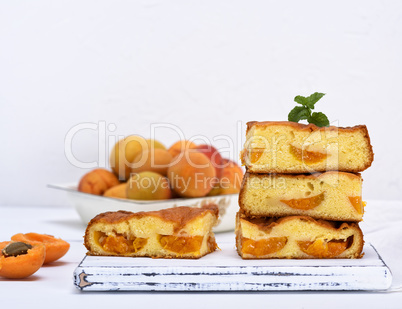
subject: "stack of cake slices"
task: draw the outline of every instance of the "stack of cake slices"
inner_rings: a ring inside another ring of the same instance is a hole
[[[371,165],[373,160],[373,152],[366,126],[361,125],[349,128],[344,128],[331,126],[321,128],[311,124],[307,125],[291,122],[248,122],[247,127],[246,140],[241,156],[246,169],[239,197],[239,210],[236,221],[236,246],[239,254],[243,259],[294,258],[361,258],[364,242],[359,223],[363,217],[365,203],[362,200],[362,179],[360,173]]]

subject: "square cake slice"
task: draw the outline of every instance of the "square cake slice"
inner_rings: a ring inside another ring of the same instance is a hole
[[[277,219],[273,218],[247,218],[238,213],[236,225],[236,245],[238,253],[243,259],[262,259],[281,258],[304,259],[351,258],[361,258],[364,241],[362,232],[357,223],[351,223],[317,220],[307,216],[288,216]]]
[[[257,173],[310,173],[337,170],[347,172],[360,172],[366,169],[373,163],[373,153],[368,132],[366,126],[360,125],[353,127],[318,127],[312,124],[307,125],[293,122],[248,122],[247,127],[246,139],[241,156],[242,162],[250,172]]]
[[[210,204],[199,208],[186,206],[164,209],[159,211],[139,212],[135,213],[126,211],[108,212],[97,215],[88,224],[84,238],[86,247],[89,255],[116,256],[165,258],[199,258],[215,250],[217,246],[212,228],[217,224],[219,210],[216,204]]]
[[[303,174],[258,174],[246,173],[244,177],[239,197],[239,204],[243,213],[249,216],[264,217],[279,217],[293,215],[302,215],[309,216],[319,219],[339,221],[361,221],[363,217],[365,202],[362,202],[362,180],[360,174],[331,171],[332,172],[318,173],[309,175]]]

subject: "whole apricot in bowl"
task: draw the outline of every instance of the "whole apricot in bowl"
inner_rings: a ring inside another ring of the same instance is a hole
[[[137,155],[133,162],[132,173],[138,173],[148,171],[155,172],[166,177],[168,168],[172,160],[172,156],[167,150],[163,149],[148,149]]]
[[[150,139],[146,139],[138,135],[131,135],[127,137],[118,141],[113,148],[110,155],[110,165],[116,175],[118,175],[119,179],[124,181],[128,180],[130,176],[132,163],[136,156],[142,152],[149,149],[153,148],[162,149],[166,149],[163,144],[155,140]]]
[[[85,174],[80,180],[78,186],[78,190],[81,192],[97,195],[101,195],[110,188],[116,185],[120,184],[120,182],[115,174],[105,169],[99,168],[91,171]]]
[[[214,185],[219,180],[216,176],[216,171],[209,158],[204,154],[200,152],[191,150],[186,150],[179,160],[174,160],[169,168],[167,173],[171,187],[179,196],[186,197],[200,197],[205,196],[210,192]]]
[[[172,194],[170,189],[169,182],[167,178],[157,173],[153,172],[143,172],[132,175],[126,185],[127,199],[144,200],[159,200],[170,199]]]

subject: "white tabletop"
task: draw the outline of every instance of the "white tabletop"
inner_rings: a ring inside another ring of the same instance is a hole
[[[402,201],[368,201],[364,221],[361,225],[366,241],[373,244],[390,268],[393,275],[393,283],[389,291],[383,292],[257,292],[250,293],[218,292],[108,292],[80,292],[73,284],[73,271],[85,255],[86,250],[83,244],[83,238],[85,226],[73,208],[13,207],[1,206],[2,214],[0,218],[0,241],[9,240],[12,235],[23,232],[33,232],[50,234],[64,239],[72,245],[69,252],[60,260],[42,268],[35,274],[27,279],[19,280],[0,279],[0,300],[2,307],[13,304],[17,299],[17,305],[13,308],[20,308],[33,305],[39,308],[65,308],[75,306],[80,308],[128,305],[138,308],[150,307],[155,308],[163,306],[167,308],[213,308],[225,306],[229,308],[248,307],[253,305],[274,308],[337,308],[345,306],[353,308],[362,305],[366,308],[401,308],[402,296],[402,267],[400,263],[402,252]],[[234,237],[234,233],[219,233],[216,241],[224,241]]]

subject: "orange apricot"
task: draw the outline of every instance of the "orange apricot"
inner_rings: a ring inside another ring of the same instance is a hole
[[[166,147],[161,143],[155,140],[150,139],[146,139],[140,136],[136,135],[130,135],[125,138],[118,141],[114,146],[110,154],[110,165],[115,174],[119,177],[120,180],[128,180],[130,176],[132,164],[133,161],[138,154],[146,150],[151,149],[166,149]]]
[[[79,183],[78,187],[78,191],[91,194],[97,195],[101,195],[110,188],[116,185],[120,184],[120,183],[116,175],[105,169],[99,168],[89,172],[82,177]]]
[[[132,173],[138,173],[148,171],[155,172],[164,176],[166,176],[168,167],[172,160],[172,156],[167,150],[163,149],[149,149],[151,150],[146,150],[141,153],[137,155],[133,162]]]
[[[218,180],[216,176],[216,172],[209,159],[206,155],[197,151],[185,150],[179,160],[174,160],[168,169],[167,175],[172,189],[179,195],[183,197],[201,197],[208,194]]]
[[[106,191],[104,191],[106,192],[102,195],[107,197],[122,198],[127,198],[126,189],[126,183],[124,183],[114,186]]]
[[[44,264],[50,263],[59,259],[66,254],[70,247],[69,243],[59,238],[55,238],[54,236],[44,234],[32,233],[28,233],[24,234],[22,233],[12,235],[11,240],[15,241],[19,241],[31,244],[32,246],[43,244],[45,247],[46,254]]]
[[[267,239],[254,240],[247,238],[243,238],[242,243],[242,249],[243,253],[250,254],[259,257],[274,253],[284,248],[287,243],[287,237],[272,237]]]
[[[171,146],[168,150],[168,151],[172,156],[172,158],[174,158],[179,154],[184,151],[188,149],[193,149],[197,147],[197,145],[190,141],[186,140],[179,140]]]
[[[216,171],[216,175],[219,179],[221,176],[222,168],[223,166],[222,161],[223,159],[219,151],[214,147],[210,145],[206,144],[200,144],[202,145],[198,145],[195,149],[200,152],[206,155],[210,160]]]
[[[360,196],[349,196],[349,200],[352,205],[356,210],[359,214],[363,214],[364,210],[364,205],[362,201],[362,197]]]
[[[10,245],[17,244],[17,242],[9,241],[0,242],[0,276],[3,277],[13,279],[20,279],[25,278],[33,274],[43,265],[45,258],[45,246],[42,244],[36,244],[32,245],[30,249],[17,252],[20,254],[12,255],[8,255],[7,252]]]
[[[305,198],[296,199],[284,200],[279,200],[282,202],[295,209],[306,210],[314,209],[315,208],[319,206],[324,199],[325,197],[324,192],[322,193],[311,197]]]
[[[341,254],[346,250],[348,246],[349,240],[343,241],[345,240],[333,240],[329,241],[321,239],[318,239],[314,241],[299,241],[298,244],[301,250],[305,253],[314,257],[319,258],[333,258]]]
[[[290,153],[297,159],[307,164],[311,164],[318,163],[325,160],[327,158],[327,154],[325,153],[317,152],[313,151],[309,151],[290,145]]]
[[[126,186],[127,198],[131,199],[142,200],[162,200],[171,198],[171,191],[168,179],[160,174],[153,172],[140,172],[142,173],[135,174],[131,177]]]
[[[162,149],[166,150],[166,149],[165,145],[158,141],[154,139],[146,139],[146,141],[149,147],[152,149],[152,148],[157,149]]]
[[[215,184],[214,188],[210,191],[209,196],[232,194],[239,193],[243,177],[243,172],[240,166],[234,162],[230,160],[224,158],[222,161],[222,166],[223,166],[219,183]]]
[[[164,249],[174,252],[178,254],[185,254],[193,252],[199,252],[203,241],[203,236],[186,236],[180,237],[182,236],[166,235],[159,235],[159,242]]]

